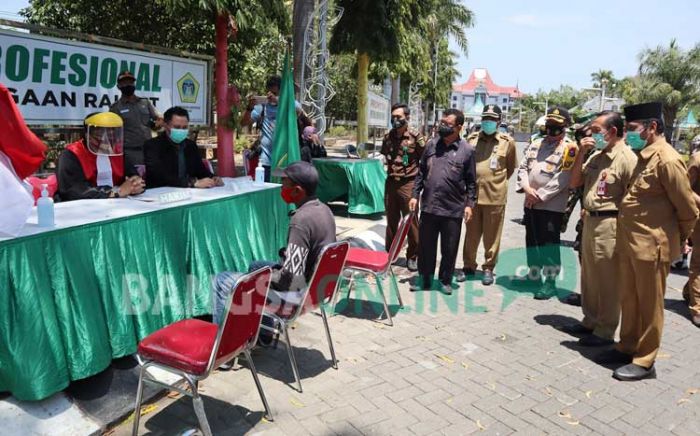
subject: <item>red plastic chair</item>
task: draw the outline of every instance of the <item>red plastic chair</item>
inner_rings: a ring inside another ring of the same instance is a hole
[[[49,197],[53,197],[57,190],[58,186],[57,178],[55,174],[51,174],[45,178],[41,178],[36,176],[31,176],[27,178],[28,183],[33,187],[32,193],[36,206],[36,201],[41,197],[42,184],[48,184],[47,188]]]
[[[346,270],[350,270],[350,282],[348,286],[349,292],[351,291],[355,272],[369,273],[373,275],[375,279],[379,293],[382,298],[385,313],[388,321],[388,325],[393,326],[393,322],[384,292],[382,283],[388,275],[393,279],[395,275],[392,268],[393,263],[397,260],[407,237],[411,221],[415,217],[414,213],[410,213],[402,218],[398,227],[397,233],[392,242],[389,251],[378,251],[367,249],[351,247],[349,251],[346,263]],[[400,307],[404,307],[401,296],[397,288],[397,295]]]
[[[268,266],[241,277],[235,286],[225,305],[227,315],[220,325],[196,319],[189,319],[176,322],[153,333],[141,341],[138,347],[137,358],[141,366],[136,400],[134,422],[132,434],[136,435],[138,431],[143,389],[143,382],[150,382],[192,397],[194,409],[202,431],[206,435],[212,435],[206,416],[201,397],[198,392],[198,383],[209,376],[212,370],[231,360],[242,352],[249,363],[254,380],[264,406],[268,420],[272,420],[272,415],[250,354],[250,350],[256,343],[269,287],[271,271]],[[151,365],[183,377],[191,388],[191,392],[153,379],[146,371]]]
[[[327,245],[321,253],[308,287],[299,292],[283,292],[271,291],[272,300],[265,309],[265,315],[271,317],[277,321],[279,329],[263,325],[261,327],[276,334],[282,334],[298,390],[302,392],[301,384],[297,365],[289,337],[289,327],[301,315],[319,308],[321,313],[332,358],[333,369],[338,369],[336,357],[329,328],[327,316],[324,305],[333,301],[344,266],[350,244],[344,241]]]

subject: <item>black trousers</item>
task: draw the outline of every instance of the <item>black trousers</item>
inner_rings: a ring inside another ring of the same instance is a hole
[[[526,231],[527,262],[530,269],[530,278],[540,280],[543,276],[547,279],[553,281],[560,271],[561,265],[560,244],[561,246],[560,234],[564,213],[525,208],[525,215],[524,215]]]
[[[418,264],[418,270],[424,281],[433,278],[436,264],[438,236],[440,240],[441,261],[438,276],[441,283],[450,285],[454,273],[456,260],[459,248],[459,243],[462,224],[462,218],[452,218],[439,216],[423,212],[420,217],[419,231]]]

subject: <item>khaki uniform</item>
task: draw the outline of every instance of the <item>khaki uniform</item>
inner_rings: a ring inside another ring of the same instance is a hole
[[[152,138],[152,132],[151,127],[159,115],[155,108],[148,99],[139,97],[129,98],[122,97],[110,107],[110,111],[120,115],[124,122],[123,131],[125,162],[125,171],[128,175],[132,170],[133,165],[144,165],[144,155],[143,146],[146,141]]]
[[[496,264],[499,251],[508,191],[508,180],[514,172],[517,166],[517,160],[515,142],[511,136],[503,133],[497,133],[491,136],[476,132],[467,137],[467,142],[474,147],[475,152],[478,192],[477,204],[473,212],[472,219],[466,225],[466,235],[463,247],[463,259],[465,268],[475,270],[477,266],[476,257],[478,247],[483,235],[485,258],[483,270],[493,270]]]
[[[689,268],[689,278],[684,288],[683,293],[684,297],[688,303],[690,311],[692,316],[700,316],[700,225],[698,220],[691,235],[693,246]],[[692,167],[695,172],[695,180],[691,180],[691,188],[696,194],[700,195],[700,152],[694,152],[691,156],[688,162],[688,167],[689,173]]]
[[[581,252],[581,287],[582,309],[584,316],[582,324],[597,336],[606,339],[613,339],[620,318],[620,307],[618,285],[618,270],[616,248],[617,216],[619,205],[631,180],[638,158],[630,148],[620,141],[609,151],[594,151],[582,169],[584,177],[583,198],[584,213]]]
[[[529,187],[535,190],[538,196],[542,201],[531,208],[525,208],[524,221],[526,233],[527,260],[531,278],[545,276],[550,280],[559,274],[561,266],[560,247],[560,231],[568,199],[571,171],[578,149],[576,143],[567,138],[557,143],[550,143],[540,139],[535,140],[528,148],[518,171],[518,183],[521,188]]]
[[[618,350],[633,356],[633,363],[648,368],[653,364],[659,349],[662,335],[664,311],[664,297],[670,262],[680,256],[680,242],[689,236],[697,219],[698,211],[693,198],[685,166],[678,153],[662,137],[638,153],[638,161],[629,188],[620,205],[617,233],[619,260],[619,281],[622,318]]]
[[[412,196],[415,178],[419,170],[419,163],[425,149],[425,140],[420,133],[411,129],[407,129],[399,138],[394,129],[385,135],[381,149],[381,154],[385,156],[387,164],[387,178],[385,184],[385,205],[387,220],[385,246],[388,251],[398,228],[398,224],[402,216],[410,213],[408,205]],[[411,220],[408,236],[408,245],[405,258],[410,259],[416,258],[418,251],[418,229],[417,220]]]

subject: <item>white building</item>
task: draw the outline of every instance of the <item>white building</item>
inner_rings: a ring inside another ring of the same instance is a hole
[[[494,83],[487,69],[483,68],[477,68],[472,71],[466,83],[453,85],[453,90],[450,99],[450,107],[461,110],[467,118],[479,119],[484,106],[490,104],[496,104],[502,109],[505,121],[511,117],[507,115],[512,111],[516,100],[522,96],[517,86],[513,87],[505,87],[497,85]]]

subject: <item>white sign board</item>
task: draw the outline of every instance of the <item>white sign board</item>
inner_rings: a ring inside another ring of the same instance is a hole
[[[127,69],[136,77],[136,95],[150,100],[161,114],[171,106],[182,106],[189,111],[191,124],[208,125],[210,104],[208,66],[206,61],[164,55],[4,30],[0,30],[0,80],[10,91],[28,125],[80,125],[87,114],[99,111],[105,111],[119,98],[120,93],[116,86],[117,75]]]
[[[368,90],[368,125],[372,127],[388,128],[390,119],[390,100],[387,98],[372,92]]]

